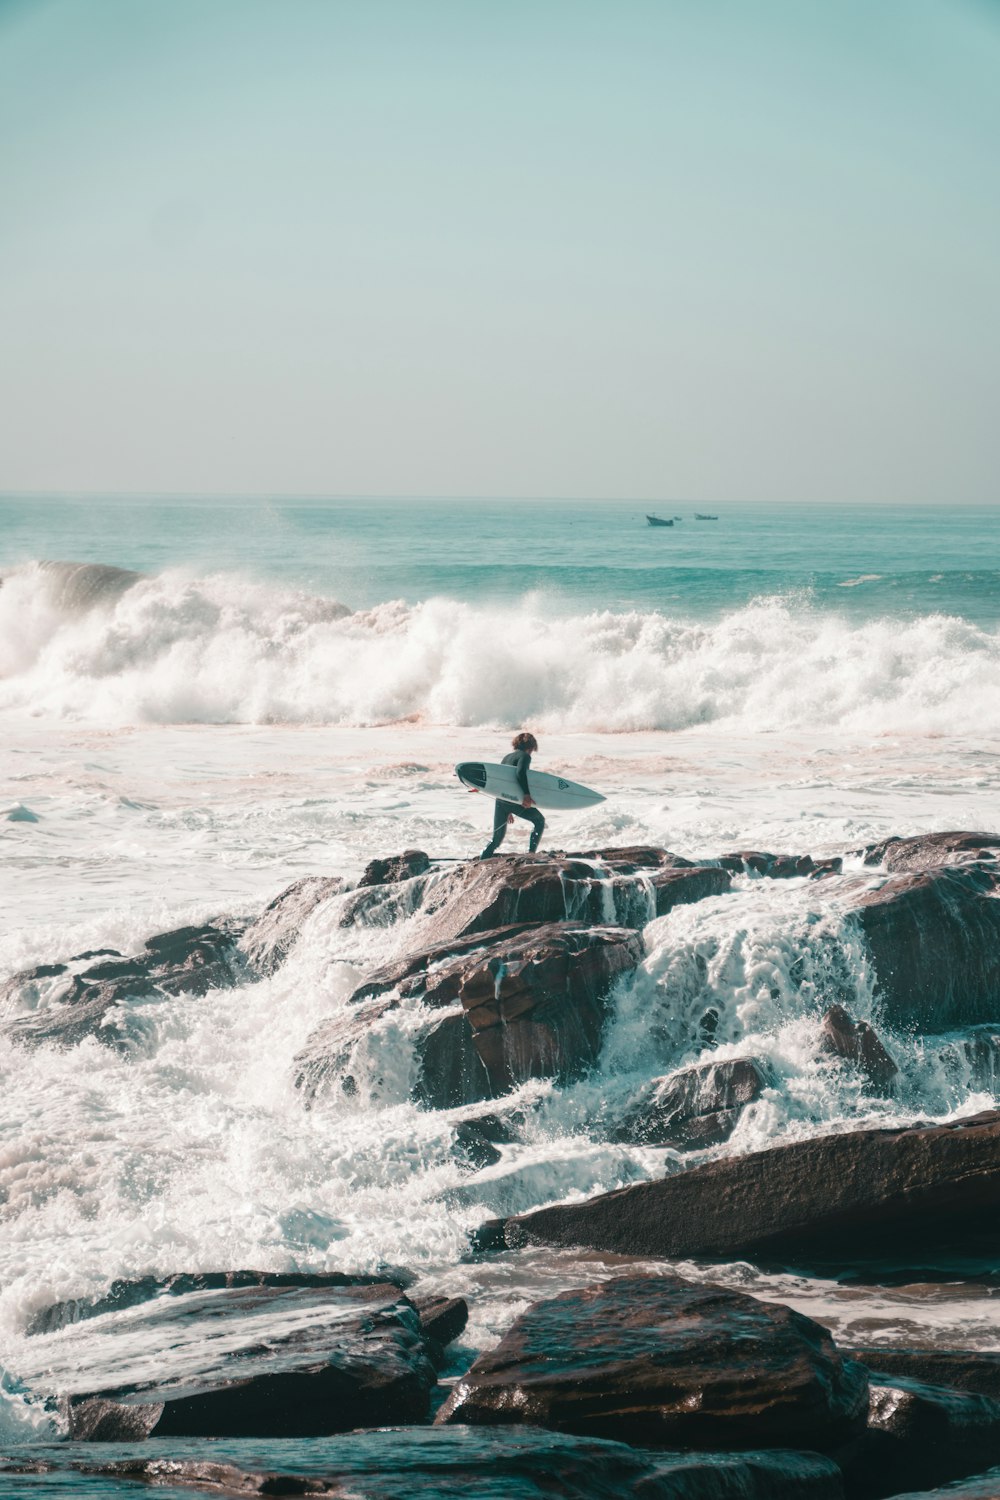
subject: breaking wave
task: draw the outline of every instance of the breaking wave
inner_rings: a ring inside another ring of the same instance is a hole
[[[177,569],[150,576],[96,564],[31,563],[7,573],[0,588],[0,708],[103,724],[293,722],[368,726],[409,718],[465,725],[527,722],[542,728],[586,731],[669,730],[714,723],[733,729],[851,728],[874,732],[995,733],[1000,727],[1000,633],[943,613],[856,622],[788,595],[763,598],[704,623],[657,611],[554,613],[535,595],[511,605],[473,605],[439,597],[412,606],[396,600],[357,613],[332,600],[223,573],[199,576]]]

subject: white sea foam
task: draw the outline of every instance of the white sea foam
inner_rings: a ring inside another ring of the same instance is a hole
[[[1000,635],[943,614],[853,623],[798,599],[767,597],[704,624],[657,612],[558,614],[531,597],[511,606],[478,606],[438,598],[411,607],[397,600],[354,614],[336,602],[222,573],[201,577],[175,570],[154,577],[32,564],[8,574],[0,591],[0,707],[93,723],[268,723],[383,724],[411,717],[459,725],[531,721],[544,730],[626,731],[714,724],[733,729],[820,727],[933,732],[1000,731]]]

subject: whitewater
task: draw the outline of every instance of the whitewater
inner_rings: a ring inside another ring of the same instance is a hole
[[[925,516],[893,529],[884,516],[724,512],[717,533],[688,531],[667,561],[638,529],[623,542],[624,505],[582,509],[577,539],[566,508],[487,507],[474,537],[467,511],[307,507],[216,509],[105,504],[83,513],[9,501],[0,575],[0,824],[5,878],[0,977],[104,947],[134,953],[151,934],[225,915],[250,918],[295,878],[321,873],[355,882],[370,859],[414,846],[441,860],[472,858],[486,841],[492,805],[460,789],[452,770],[460,758],[499,758],[513,729],[530,726],[542,742],[537,764],[599,788],[608,801],[581,814],[551,814],[543,849],[656,843],[694,860],[751,848],[843,858],[843,874],[822,882],[737,877],[732,890],[650,922],[640,972],[619,990],[596,1073],[566,1088],[534,1080],[514,1096],[528,1123],[498,1163],[472,1172],[454,1153],[455,1127],[470,1110],[421,1110],[411,1099],[414,1015],[405,1006],[385,1019],[354,1063],[358,1092],[329,1091],[308,1110],[294,1084],[293,1060],[317,1025],[340,1012],[366,973],[406,947],[408,920],[343,929],[336,895],[310,915],[286,964],[270,979],[129,1008],[127,1046],[18,1047],[0,1049],[0,1435],[58,1435],[60,1418],[42,1401],[26,1329],[33,1313],[61,1298],[98,1295],[115,1278],[229,1267],[367,1271],[405,1265],[424,1288],[470,1299],[464,1358],[491,1345],[531,1299],[615,1271],[614,1259],[536,1250],[468,1261],[469,1236],[484,1219],[648,1179],[678,1166],[682,1152],[609,1144],[601,1125],[641,1081],[710,1057],[763,1056],[776,1079],[725,1143],[684,1162],[845,1127],[963,1116],[995,1105],[998,1084],[953,1039],[886,1032],[863,946],[847,912],[851,892],[871,878],[858,851],[881,837],[950,827],[996,829],[1000,783],[1000,584],[988,566],[996,522],[967,514],[944,540]],[[789,1302],[847,1339],[998,1349],[993,1277],[872,1288],[735,1266],[680,1269]],[[831,996],[849,995],[851,1013],[878,1026],[904,1079],[890,1100],[869,1094],[859,1076],[816,1050],[821,1015]],[[316,560],[340,526],[336,565]],[[698,1026],[708,1008],[718,1017],[710,1045]]]

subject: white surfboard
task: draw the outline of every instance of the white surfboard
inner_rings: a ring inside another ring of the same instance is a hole
[[[603,795],[585,786],[555,775],[528,769],[527,776],[532,798],[539,807],[554,809],[582,808],[595,805],[605,800]],[[493,763],[463,762],[455,766],[456,774],[464,786],[498,800],[521,803],[523,794],[514,766]]]

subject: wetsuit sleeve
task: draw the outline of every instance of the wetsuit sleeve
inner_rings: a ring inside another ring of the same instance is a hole
[[[520,787],[524,796],[530,797],[530,791],[527,778],[527,772],[531,759],[531,753],[522,751],[517,754],[515,765],[515,773]]]

